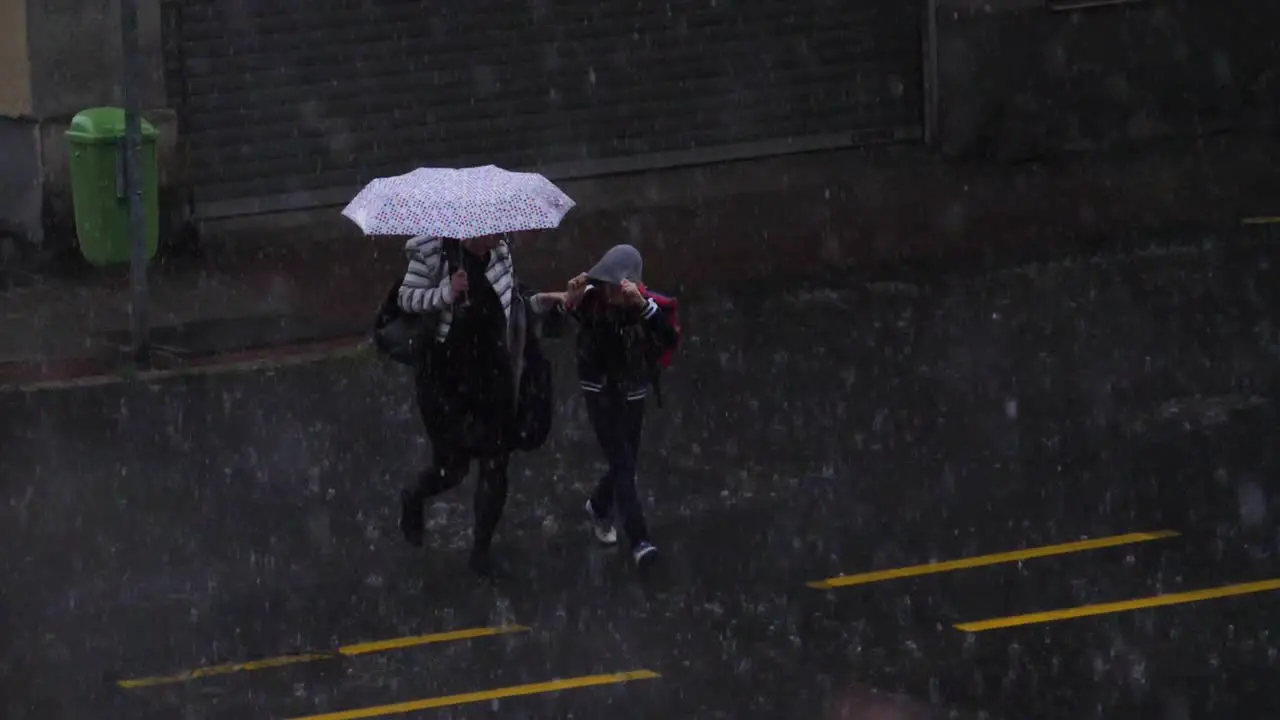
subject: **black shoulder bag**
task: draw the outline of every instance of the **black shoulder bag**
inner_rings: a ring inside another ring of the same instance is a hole
[[[521,287],[516,290],[522,297],[522,310],[525,314],[527,331],[523,353],[524,366],[518,389],[516,415],[514,419],[513,436],[514,449],[525,452],[537,450],[544,445],[552,429],[554,410],[553,370],[551,362],[544,354],[539,340],[536,323],[527,288]]]
[[[417,369],[424,360],[428,343],[433,340],[440,318],[440,312],[423,314],[407,313],[399,305],[398,297],[403,280],[397,277],[386,295],[375,316],[372,341],[379,353],[390,360]],[[445,239],[442,250],[446,276],[454,273],[456,264],[456,253],[451,251],[457,246],[457,242]]]

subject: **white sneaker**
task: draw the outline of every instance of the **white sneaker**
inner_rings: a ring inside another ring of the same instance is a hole
[[[617,544],[617,533],[615,528],[610,520],[600,518],[595,511],[590,499],[588,499],[585,506],[585,510],[592,528],[593,533],[598,542],[602,544],[611,546]]]
[[[651,566],[658,556],[657,548],[650,543],[646,542],[641,542],[633,551],[633,557],[639,569],[644,570]]]

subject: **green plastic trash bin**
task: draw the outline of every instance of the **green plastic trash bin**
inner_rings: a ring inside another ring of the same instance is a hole
[[[131,256],[128,198],[125,189],[125,114],[121,108],[102,107],[87,109],[74,116],[66,135],[70,143],[70,167],[74,210],[79,247],[85,259],[95,266],[129,263]],[[148,261],[153,257],[157,248],[159,229],[158,176],[156,150],[157,130],[143,118],[141,124],[142,142],[139,160],[146,245]]]

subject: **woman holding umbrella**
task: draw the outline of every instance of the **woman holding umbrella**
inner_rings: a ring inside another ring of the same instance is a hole
[[[399,293],[399,306],[408,313],[437,315],[433,339],[425,345],[425,355],[415,376],[418,405],[432,446],[432,466],[420,473],[415,487],[402,490],[400,527],[407,540],[416,547],[423,544],[425,500],[461,484],[474,460],[480,468],[474,501],[475,525],[470,567],[479,574],[491,574],[490,546],[508,495],[509,426],[516,393],[513,359],[523,356],[523,347],[517,347],[528,331],[517,297],[509,243],[497,236],[488,236],[457,241],[425,236],[411,239],[405,248],[411,259]]]
[[[395,299],[402,312],[429,317],[415,374],[417,402],[432,446],[432,463],[401,496],[400,530],[415,547],[423,545],[425,501],[462,483],[474,462],[480,466],[475,496],[473,545],[469,566],[480,575],[492,575],[491,543],[508,495],[508,465],[512,451],[537,446],[549,428],[549,413],[538,438],[530,442],[523,419],[524,381],[536,374],[525,363],[540,359],[549,385],[549,369],[539,354],[525,351],[537,347],[531,316],[552,304],[540,296],[527,297],[518,290],[507,232],[555,227],[575,203],[542,176],[487,167],[461,169],[421,169],[403,176],[373,181],[343,212],[370,234],[414,234],[405,246],[409,264]]]

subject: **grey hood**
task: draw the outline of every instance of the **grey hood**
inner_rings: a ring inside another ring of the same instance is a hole
[[[625,244],[615,246],[606,252],[598,262],[588,271],[587,276],[589,280],[614,284],[619,284],[626,279],[636,283],[642,282],[643,259],[640,253],[635,247]]]

